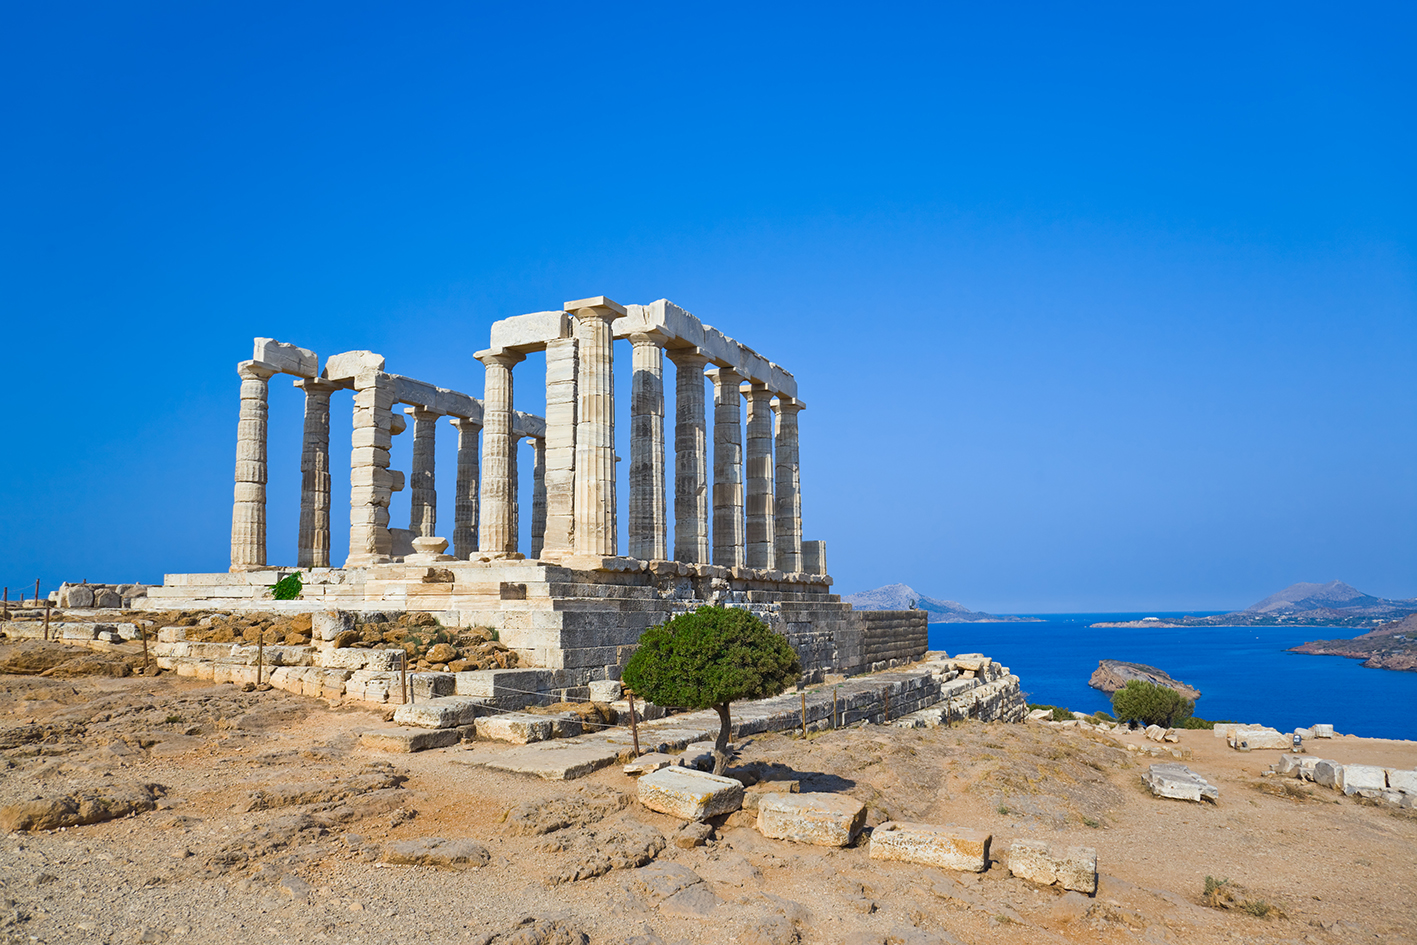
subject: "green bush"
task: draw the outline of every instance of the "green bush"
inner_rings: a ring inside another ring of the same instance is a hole
[[[1130,680],[1123,689],[1116,690],[1112,697],[1113,710],[1119,720],[1134,720],[1148,725],[1153,724],[1169,728],[1191,716],[1195,704],[1170,688],[1137,680]]]
[[[714,708],[720,716],[720,729],[715,748],[715,773],[721,774],[727,763],[727,748],[731,733],[730,703],[737,700],[766,698],[780,694],[802,674],[800,659],[784,638],[746,610],[705,606],[644,631],[637,649],[623,671],[623,682],[638,695],[660,705],[694,709]]]
[[[303,588],[300,572],[298,571],[280,580],[275,584],[270,586],[273,598],[277,600],[295,600],[300,598]]]

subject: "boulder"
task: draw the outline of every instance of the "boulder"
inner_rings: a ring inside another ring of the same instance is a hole
[[[1344,766],[1336,762],[1327,760],[1320,760],[1315,763],[1313,780],[1317,785],[1342,790],[1344,781]]]
[[[1150,787],[1154,796],[1198,802],[1204,799],[1215,800],[1218,796],[1218,788],[1190,770],[1187,766],[1175,763],[1152,764],[1143,779]]]
[[[904,861],[961,871],[982,872],[987,868],[992,836],[986,832],[948,825],[936,825],[899,822],[887,822],[873,829],[869,846],[869,859]]]
[[[678,766],[668,766],[641,777],[637,785],[639,802],[646,808],[688,820],[700,820],[732,812],[742,808],[743,785],[737,780]]]
[[[1345,795],[1351,796],[1363,792],[1381,792],[1388,788],[1385,769],[1378,766],[1355,764],[1344,765],[1342,789]]]
[[[1014,840],[1008,855],[1008,868],[1012,875],[1043,885],[1057,884],[1063,888],[1092,895],[1097,891],[1096,850],[1083,847],[1072,847],[1057,851],[1041,841]]]
[[[864,825],[866,810],[863,803],[849,796],[830,793],[767,793],[760,797],[758,806],[757,829],[763,835],[772,839],[784,839],[824,846],[845,847],[851,843]]]

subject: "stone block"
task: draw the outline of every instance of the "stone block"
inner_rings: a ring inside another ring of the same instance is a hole
[[[430,699],[454,695],[455,678],[453,673],[439,672],[421,672],[408,674],[408,686],[414,700],[420,702]]]
[[[122,600],[115,590],[107,588],[103,588],[95,591],[94,596],[94,604],[95,608],[112,609],[119,608],[123,606]]]
[[[1203,799],[1215,800],[1218,796],[1218,789],[1184,765],[1172,763],[1151,764],[1148,773],[1142,777],[1150,787],[1154,796],[1199,802]]]
[[[1355,764],[1344,765],[1343,783],[1342,788],[1345,795],[1351,796],[1360,792],[1373,791],[1381,792],[1388,787],[1385,769],[1378,766]]]
[[[992,835],[982,831],[948,825],[936,825],[899,822],[888,822],[873,829],[869,846],[869,859],[890,860],[930,865],[958,871],[982,872],[987,868]]]
[[[1147,726],[1144,731],[1145,736],[1152,741],[1163,742],[1167,730],[1157,725],[1153,724]]]
[[[319,654],[319,664],[327,667],[354,670],[365,670],[384,673],[395,672],[401,667],[404,653],[401,649],[370,649],[346,647],[321,650]]]
[[[476,732],[479,739],[500,741],[516,744],[526,744],[548,740],[554,737],[554,728],[553,719],[545,716],[517,713],[497,714],[476,719]]]
[[[385,364],[384,357],[368,350],[356,350],[336,354],[328,357],[321,376],[334,381],[351,381],[361,373],[383,371]]]
[[[648,752],[624,765],[623,769],[624,773],[633,777],[638,777],[658,770],[674,763],[674,756],[660,752]]]
[[[94,606],[94,598],[93,587],[86,585],[69,586],[60,605],[72,608],[88,608]]]
[[[1417,795],[1417,770],[1387,769],[1386,771],[1389,788],[1407,795]]]
[[[787,780],[761,781],[745,787],[743,805],[744,810],[756,811],[763,796],[769,794],[800,793],[800,780]]]
[[[95,630],[93,624],[68,624],[64,626],[61,639],[66,641],[87,642],[95,639]]]
[[[1012,843],[1008,856],[1008,867],[1011,874],[1041,885],[1058,885],[1066,889],[1093,895],[1097,890],[1097,858],[1094,848],[1072,847],[1057,851],[1042,841],[1016,840]]]
[[[621,699],[623,695],[623,684],[618,680],[598,680],[588,683],[590,700],[594,702],[612,703]]]
[[[324,641],[333,641],[343,632],[354,629],[355,618],[353,613],[335,610],[312,613],[312,634],[314,639]]]
[[[492,322],[489,348],[503,348],[524,353],[530,351],[541,350],[547,342],[573,337],[573,318],[562,311],[548,311],[521,315]]]
[[[1228,740],[1231,747],[1240,750],[1272,749],[1285,750],[1292,748],[1292,737],[1288,734],[1268,728],[1237,728]]]
[[[1303,762],[1306,756],[1297,754],[1286,753],[1281,755],[1279,760],[1272,768],[1275,774],[1288,777],[1300,777]]]
[[[744,786],[737,780],[677,766],[669,766],[645,775],[638,781],[638,796],[641,806],[687,820],[702,820],[741,809]]]
[[[254,341],[253,360],[267,364],[281,372],[305,378],[315,378],[318,372],[318,360],[315,352],[287,343],[280,342],[273,339],[257,337]]]
[[[757,828],[764,836],[774,839],[784,839],[824,846],[844,847],[850,844],[864,825],[866,811],[864,803],[846,795],[827,793],[769,793],[759,799]]]
[[[1342,790],[1344,783],[1344,765],[1328,760],[1319,760],[1314,766],[1314,783],[1320,786]]]
[[[1334,738],[1334,727],[1330,724],[1316,724],[1310,727],[1315,738]]]
[[[466,697],[450,696],[400,706],[395,712],[394,721],[401,725],[424,728],[451,728],[475,723],[478,712],[485,709],[485,703],[481,700]]]
[[[455,728],[436,729],[412,728],[404,727],[365,731],[360,734],[360,745],[367,749],[390,752],[414,752],[428,749],[446,747],[456,744],[460,739],[460,731]]]
[[[156,639],[159,644],[164,644],[185,642],[186,636],[187,628],[183,627],[162,627],[157,632]]]

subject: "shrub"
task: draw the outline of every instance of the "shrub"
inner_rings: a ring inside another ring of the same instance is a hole
[[[784,637],[772,631],[765,623],[745,610],[705,606],[644,631],[637,649],[623,671],[623,681],[635,693],[660,705],[696,709],[714,708],[720,716],[720,729],[715,746],[715,774],[721,774],[727,763],[727,748],[731,733],[730,702],[739,700],[765,698],[780,694],[801,675],[800,659]]]
[[[1116,691],[1112,696],[1113,710],[1119,720],[1135,720],[1148,725],[1153,724],[1169,728],[1189,717],[1194,709],[1194,703],[1170,688],[1132,679],[1123,688]]]
[[[279,580],[276,584],[270,586],[273,598],[277,600],[299,600],[303,587],[299,571]]]

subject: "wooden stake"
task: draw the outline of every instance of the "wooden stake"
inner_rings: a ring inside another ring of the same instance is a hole
[[[45,605],[44,623],[43,634],[43,639],[47,641],[49,640],[50,621],[50,602],[46,598]]]
[[[888,686],[883,691],[883,697],[885,713],[883,724],[890,722],[890,690]]]
[[[37,607],[39,602],[40,596],[39,597],[40,586],[40,579],[37,578],[35,582],[35,603]]]
[[[800,692],[801,702],[801,717],[802,733],[805,738],[807,734],[806,694],[805,689]]]
[[[634,694],[632,690],[626,689],[625,691],[629,702],[632,733],[632,740],[635,757],[639,757],[641,752],[639,744],[637,726],[637,720],[634,702]]]
[[[140,637],[142,641],[143,655],[143,663],[144,673],[147,674],[149,669],[149,658],[146,626],[139,626]]]
[[[408,704],[407,671],[407,654],[405,650],[401,655],[400,668],[400,680],[401,704]]]
[[[256,686],[262,685],[263,679],[263,658],[264,636],[264,630],[258,632],[258,652],[257,675]]]
[[[833,687],[833,693],[832,716],[833,724],[833,728],[839,727],[838,700],[838,695],[839,687]]]

